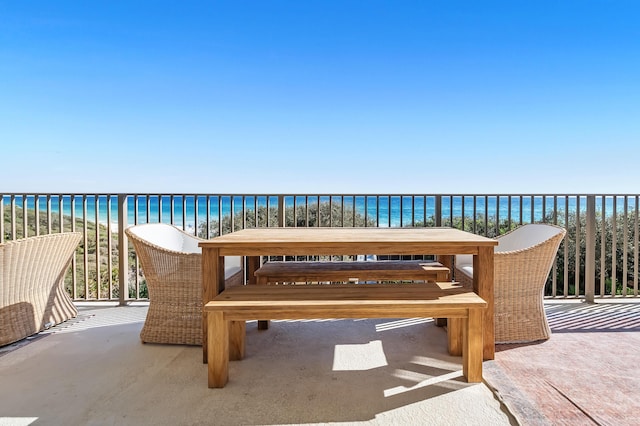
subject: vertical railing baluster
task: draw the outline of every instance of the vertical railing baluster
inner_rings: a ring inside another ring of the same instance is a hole
[[[521,226],[523,225],[523,212],[524,200],[524,196],[520,195],[522,196],[519,196],[519,218],[518,225]]]
[[[135,259],[135,269],[136,271],[133,286],[134,284],[134,293],[136,299],[140,298],[140,266],[139,259],[136,252]],[[133,195],[133,220],[135,226],[139,223],[139,201],[140,197],[137,195]],[[146,223],[149,223],[149,216],[147,213],[146,219]],[[147,197],[146,202],[148,207],[150,201]]]
[[[243,194],[242,199],[242,229],[246,229],[247,227],[247,196]]]
[[[211,203],[211,195],[206,195],[206,222],[205,237],[203,238],[208,239],[207,240],[211,238],[210,231],[210,223],[211,219],[210,215]]]
[[[477,234],[477,195],[473,195],[472,202],[473,200],[473,223],[472,232],[475,234]]]
[[[531,195],[530,200],[530,211],[531,215],[530,219],[530,223],[534,223],[535,221],[535,214],[534,216],[535,208],[535,196],[533,195]]]
[[[63,217],[64,219],[63,212],[63,203],[64,205],[63,199],[64,201],[63,195],[59,195],[58,200],[58,205],[59,227],[59,231],[60,233],[64,232],[64,224]]]
[[[193,225],[194,229],[193,232],[194,236],[198,237],[198,229],[199,225],[198,220],[199,216],[198,212],[200,203],[199,202],[199,195],[194,193],[193,198]]]
[[[70,228],[71,232],[76,232],[75,209],[75,195],[70,195]],[[77,267],[76,256],[74,255],[72,262],[73,287],[74,293],[74,299],[77,299],[77,274],[76,276]],[[84,244],[83,249],[86,253],[86,243],[82,243]]]
[[[113,270],[112,247],[112,219],[111,215],[112,203],[112,195],[108,195],[106,200],[107,206],[106,216],[107,224],[106,223],[107,231],[107,262],[108,284],[108,299],[113,299]]]
[[[465,207],[465,197],[464,195],[460,195],[461,201],[461,228],[459,229],[465,230],[465,214],[466,216]],[[453,200],[452,202],[452,211],[453,209]]]
[[[501,234],[500,229],[500,211],[501,197],[500,195],[496,195],[496,209],[495,218],[496,218],[494,226],[495,226],[495,235],[496,237],[500,235]],[[510,212],[510,205],[509,196],[508,199],[509,203],[508,208]],[[509,230],[510,228],[510,222],[509,224]]]
[[[454,227],[454,203],[455,203],[454,199],[454,195],[451,195],[449,198],[449,210],[450,226],[453,227]]]
[[[558,257],[557,255],[553,263],[552,278],[552,292],[551,296],[555,298],[557,290],[557,271]],[[557,226],[557,196],[553,196],[553,211],[552,209],[553,224]],[[566,263],[564,266],[566,270]]]
[[[186,209],[187,203],[188,201],[191,197],[185,194],[180,194],[179,198],[181,202],[180,206],[181,208],[180,210],[182,226],[183,231],[187,232],[187,225],[188,225],[187,221],[188,219],[186,213]],[[233,226],[231,229],[233,230]]]
[[[280,227],[284,227],[285,225],[285,207],[284,196],[282,195],[278,195],[278,226]]]
[[[364,198],[364,225],[365,227],[368,226],[368,196],[365,195]]]
[[[576,271],[574,279],[574,296],[580,296],[580,271],[581,267],[580,256],[580,246],[582,229],[581,224],[581,215],[580,198],[579,194],[576,198],[576,228],[575,251],[575,257]]]
[[[607,231],[606,208],[606,196],[602,195],[602,200],[601,225],[601,243],[600,272],[600,296],[603,297],[606,295],[606,237]]]
[[[633,221],[633,295],[638,298],[638,251],[640,251],[638,247],[638,243],[640,243],[638,235],[638,197],[637,194],[634,198]]]
[[[95,237],[96,239],[95,244],[96,280],[96,298],[101,300],[101,282],[100,247],[100,233],[99,210],[99,196],[97,193],[94,197],[95,223]]]
[[[634,251],[633,249],[634,257],[633,290],[633,294],[636,298],[638,295],[638,274],[639,270],[638,266],[639,254],[640,249],[639,248],[640,239],[638,234],[639,232],[639,198],[636,194],[635,198],[634,209]]]
[[[89,294],[88,267],[88,235],[87,212],[87,194],[82,194],[82,222],[84,238],[83,262],[84,268],[84,283],[85,299],[89,300]]]
[[[510,194],[507,198],[508,205],[507,208],[507,229],[511,231],[512,225],[512,197]],[[499,200],[499,195],[498,198]]]
[[[40,211],[39,204],[39,195],[35,193],[34,198],[34,207],[35,235],[40,235],[40,222],[39,209]]]
[[[622,288],[622,296],[625,297],[627,293],[627,288],[628,286],[627,281],[628,271],[627,273],[628,263],[628,258],[627,260],[628,252],[628,196],[625,195],[623,199],[624,206],[623,217],[624,217],[623,224],[623,263]]]
[[[587,198],[586,223],[586,235],[585,240],[586,244],[585,251],[585,298],[587,303],[594,303],[595,285],[595,196],[589,195]]]
[[[174,225],[175,226],[174,214],[175,208],[175,198],[173,194],[171,195],[170,196],[170,224]]]
[[[128,243],[126,235],[124,231],[127,227],[128,197],[126,194],[118,194],[118,239],[119,271],[119,292],[118,297],[120,306],[124,306],[127,302],[128,296]],[[136,269],[136,280],[138,273],[139,269]],[[159,208],[161,209],[160,199],[159,201]]]
[[[612,225],[612,240],[611,257],[612,261],[611,270],[611,291],[610,295],[615,297],[617,285],[617,219],[617,198],[614,194],[613,198]]]
[[[568,284],[569,278],[568,269],[566,266],[564,272],[563,292],[563,296],[566,297],[568,296]],[[569,246],[568,241],[571,237],[567,234],[565,237],[564,254],[564,265],[568,265],[568,260]],[[568,195],[565,199],[565,226],[569,229],[569,198]]]
[[[218,195],[220,196],[217,196],[218,204],[218,236],[219,236],[223,235],[222,228],[223,219],[222,212],[222,196]],[[267,227],[268,225],[268,210],[266,215],[267,219]],[[267,203],[267,207],[268,209],[268,205]]]
[[[426,194],[422,196],[423,202],[423,227],[426,227],[427,225],[427,196]]]
[[[4,195],[0,194],[0,243],[4,243],[5,241],[5,216],[4,209],[5,211],[4,204]]]
[[[11,222],[11,239],[13,240],[17,239],[16,210],[16,198],[14,194],[11,195],[10,204],[10,208],[11,214],[10,212]]]
[[[484,200],[484,236],[488,236],[488,227],[489,221],[488,223],[489,209],[489,196],[487,195]]]
[[[28,231],[28,219],[27,208],[26,195],[22,193],[21,197],[22,213],[22,229],[22,234],[23,238],[25,238],[29,236]]]
[[[52,227],[51,198],[51,194],[47,194],[46,198],[46,202],[47,208],[46,206],[47,218],[47,233],[50,234],[52,233]]]

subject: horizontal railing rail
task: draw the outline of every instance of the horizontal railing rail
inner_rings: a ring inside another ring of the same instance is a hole
[[[114,300],[122,302],[147,299],[146,285],[134,251],[127,243],[123,230],[129,225],[152,222],[169,223],[205,239],[246,228],[278,226],[291,227],[404,227],[449,226],[493,238],[526,223],[554,223],[567,229],[567,235],[559,250],[544,293],[549,298],[575,298],[638,297],[639,195],[599,194],[326,194],[55,194],[8,193],[0,195],[0,242],[42,234],[81,230],[84,235],[66,279],[67,289],[74,300]]]

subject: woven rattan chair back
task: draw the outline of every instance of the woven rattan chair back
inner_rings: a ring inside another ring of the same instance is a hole
[[[555,260],[558,249],[566,233],[564,228],[548,224],[527,224],[497,238],[500,244],[495,248],[494,265],[495,333],[497,343],[521,343],[548,339],[551,334],[544,310],[544,287]],[[464,285],[471,287],[473,270],[470,256],[456,256],[455,271],[455,279]]]
[[[140,334],[141,340],[146,343],[201,345],[203,336],[202,325],[202,300],[201,255],[198,243],[201,239],[187,233],[169,224],[156,223],[139,225],[129,227],[125,231],[135,250],[147,285],[149,297],[149,306],[146,319]]]
[[[76,316],[77,310],[64,287],[65,275],[76,249],[83,235],[78,232],[66,232],[24,238],[0,243],[0,346],[13,343]]]

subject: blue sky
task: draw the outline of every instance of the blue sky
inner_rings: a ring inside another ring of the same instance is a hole
[[[285,193],[640,193],[640,1],[556,1],[236,1],[0,1],[0,139],[2,166],[0,192]]]

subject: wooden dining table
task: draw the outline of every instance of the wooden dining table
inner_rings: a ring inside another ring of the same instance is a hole
[[[260,266],[260,256],[318,256],[367,254],[384,255],[436,255],[442,264],[451,267],[450,255],[461,254],[473,254],[473,289],[488,305],[484,312],[483,359],[488,360],[494,359],[495,349],[494,324],[494,291],[493,286],[494,264],[494,247],[499,243],[495,240],[464,231],[446,227],[408,228],[301,228],[273,227],[244,229],[198,243],[202,250],[202,280],[204,305],[225,289],[224,256],[247,256],[247,284],[256,284],[254,273]],[[207,361],[207,321],[203,316],[203,361]]]

